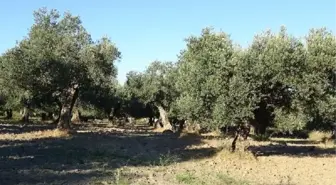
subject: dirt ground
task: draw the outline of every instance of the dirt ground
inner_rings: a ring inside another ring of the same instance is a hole
[[[87,124],[79,126],[76,132],[70,133],[53,130],[53,125],[43,124],[33,124],[23,127],[19,124],[5,124],[3,121],[0,125],[0,185],[58,184],[71,185],[95,185],[116,184],[125,185],[129,184],[144,185],[174,185],[181,184],[204,185],[246,184],[267,185],[289,184],[302,185],[336,185],[336,174],[335,147],[333,143],[328,145],[315,143],[301,139],[288,139],[272,138],[271,141],[259,142],[250,140],[239,143],[238,151],[233,154],[229,151],[230,140],[222,139],[212,135],[198,135],[192,134],[172,135],[155,132],[150,128],[141,125],[133,126],[127,126],[120,128],[107,124]]]

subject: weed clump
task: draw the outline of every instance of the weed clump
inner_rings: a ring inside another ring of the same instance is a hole
[[[186,173],[181,173],[176,175],[176,179],[179,183],[188,184],[194,184],[197,180],[197,178],[192,174],[188,172]]]

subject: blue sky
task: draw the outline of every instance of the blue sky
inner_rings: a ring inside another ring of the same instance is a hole
[[[21,39],[27,34],[28,30],[33,23],[33,11],[41,7],[54,8],[62,12],[67,11],[80,16],[86,29],[91,33],[94,40],[104,36],[110,37],[122,53],[122,59],[118,64],[118,78],[120,82],[124,82],[126,73],[131,70],[143,71],[153,60],[176,61],[177,55],[185,46],[184,39],[191,35],[198,35],[203,27],[210,26],[230,34],[233,40],[244,47],[248,46],[254,35],[266,29],[279,30],[281,25],[285,25],[290,33],[296,36],[304,36],[310,28],[326,27],[335,33],[336,23],[336,4],[334,0],[326,0],[322,1],[314,0],[257,0],[249,1],[237,0],[233,1],[215,0],[204,1],[198,0],[145,0],[141,1],[133,0],[65,0],[50,1],[44,0],[23,1],[19,0],[5,0],[0,3],[0,54],[14,46],[16,41]]]

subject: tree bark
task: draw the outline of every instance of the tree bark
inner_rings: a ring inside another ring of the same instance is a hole
[[[81,121],[81,114],[79,110],[77,110],[75,111],[74,112],[72,116],[71,121],[72,122],[80,123]]]
[[[154,126],[154,118],[153,117],[149,117],[149,121],[148,122],[149,126]]]
[[[58,123],[58,126],[56,126],[60,129],[70,129],[70,123],[71,113],[70,106],[66,105],[63,105]]]
[[[12,109],[7,109],[6,112],[6,119],[12,119]]]
[[[160,116],[163,126],[164,130],[171,130],[173,129],[172,126],[169,121],[167,113],[164,108],[160,105],[157,105],[157,107],[159,111]]]
[[[70,129],[71,127],[71,118],[72,110],[76,101],[78,97],[78,93],[79,93],[78,87],[75,87],[68,90],[68,96],[64,99],[62,103],[62,107],[60,113],[60,115],[57,127],[60,129]]]
[[[62,105],[60,101],[57,101],[58,107],[59,105],[58,115],[54,122],[53,121],[54,124],[58,124],[59,121],[61,116]]]
[[[41,113],[41,121],[45,121],[47,118],[47,117],[46,113]]]
[[[161,118],[157,119],[157,120],[154,124],[155,126],[154,127],[155,129],[160,127],[161,128],[165,127],[164,126],[162,122]]]
[[[259,108],[255,110],[254,111],[254,120],[252,126],[254,126],[255,133],[258,135],[262,135],[266,134],[266,129],[270,126],[271,126],[274,120],[274,115],[272,115],[273,110],[271,108],[267,107],[267,102],[263,101],[262,101],[258,104]]]
[[[232,152],[235,152],[236,148],[236,143],[238,139],[240,132],[239,134],[239,130],[237,130],[235,134],[235,136],[232,143],[231,148],[232,148]]]
[[[28,123],[29,121],[29,108],[25,106],[23,110],[22,116],[22,120],[24,123]]]
[[[48,112],[47,117],[47,119],[52,120],[53,119],[52,112]]]
[[[179,127],[178,132],[182,132],[184,128],[184,126],[186,121],[185,120],[181,120],[179,123]]]

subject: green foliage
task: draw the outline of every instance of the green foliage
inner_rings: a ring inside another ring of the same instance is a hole
[[[20,107],[22,98],[22,92],[18,91],[14,91],[9,88],[5,87],[3,87],[3,88],[0,92],[0,109],[17,109]]]
[[[34,12],[34,23],[29,30],[28,35],[0,57],[0,109],[17,109],[23,106],[50,112],[55,112],[68,105],[69,110],[75,105],[96,114],[112,115],[110,114],[129,115],[137,118],[161,116],[167,123],[168,117],[177,117],[213,129],[225,126],[238,126],[242,124],[252,124],[256,129],[257,134],[265,134],[266,127],[272,127],[279,132],[291,132],[302,129],[310,130],[314,129],[329,130],[333,128],[336,118],[336,40],[334,34],[324,28],[311,30],[303,40],[288,34],[284,26],[277,32],[266,31],[255,36],[250,46],[245,49],[235,46],[229,35],[223,32],[217,32],[211,28],[204,28],[199,36],[191,36],[186,39],[186,48],[181,51],[177,63],[154,61],[142,72],[131,71],[127,75],[127,82],[122,86],[116,82],[117,70],[114,63],[121,58],[121,54],[115,45],[107,38],[94,41],[83,26],[80,18],[67,12],[62,15],[56,10],[43,9]]]
[[[175,86],[176,71],[176,67],[172,62],[167,62],[154,61],[150,65],[145,71],[141,73],[132,71],[127,74],[127,80],[124,87],[124,92],[126,96],[128,102],[129,108],[129,112],[138,117],[142,116],[134,113],[138,112],[135,110],[140,110],[148,117],[152,117],[157,116],[160,112],[160,117],[164,119],[165,124],[168,124],[167,119],[167,114],[173,115],[175,114],[174,110],[175,102],[176,98],[179,96],[179,92]]]
[[[251,46],[247,51],[243,69],[245,69],[243,75],[247,83],[249,83],[257,99],[257,108],[254,112],[254,118],[258,123],[260,128],[256,130],[258,134],[264,134],[265,130],[264,128],[274,124],[275,109],[293,109],[296,105],[297,90],[302,80],[306,62],[304,45],[301,41],[287,34],[286,30],[283,26],[278,34],[274,34],[268,31],[256,36]]]
[[[324,28],[320,29],[312,29],[306,38],[307,50],[306,70],[299,91],[301,99],[305,107],[305,112],[310,119],[312,124],[316,124],[316,126],[310,125],[309,128],[318,128],[322,126],[328,129],[332,128],[332,124],[336,119],[336,108],[335,104],[336,94],[335,82],[336,60],[336,52],[334,48],[336,47],[336,41],[335,36]],[[322,124],[320,123],[326,123],[330,125]]]
[[[170,107],[170,105],[174,100],[177,96],[177,91],[174,86],[174,80],[176,76],[174,72],[175,66],[171,62],[167,62],[153,61],[150,65],[145,72],[141,73],[134,72],[132,71],[127,74],[127,81],[125,85],[125,88],[128,93],[129,97],[137,97],[146,104],[159,105],[165,107]]]
[[[249,85],[244,83],[243,78],[237,75],[232,77],[229,82],[227,92],[218,98],[213,111],[213,118],[216,123],[217,129],[219,125],[220,126],[229,125],[234,125],[240,121],[245,121],[253,117],[253,111],[255,107],[255,98],[253,94]]]
[[[234,76],[235,71],[235,60],[234,60],[236,52],[231,40],[227,34],[223,33],[214,33],[213,29],[207,28],[202,31],[202,35],[199,37],[192,36],[186,40],[187,44],[187,48],[181,52],[178,63],[177,88],[181,90],[181,95],[176,104],[183,116],[194,121],[202,123],[202,125],[212,127],[217,127],[224,124],[231,124],[232,121],[238,119],[243,118],[249,113],[242,111],[231,110],[232,112],[227,109],[226,106],[235,103],[239,106],[243,102],[250,101],[245,99],[239,102],[235,102],[240,93],[245,93],[247,90],[239,92],[233,88],[240,86],[241,83],[240,79]],[[233,105],[237,110],[240,108]]]
[[[118,101],[118,97],[116,93],[117,89],[116,88],[117,84],[112,82],[112,83],[103,84],[91,86],[90,88],[86,89],[80,94],[79,99],[78,105],[83,108],[89,110],[94,110],[95,113],[104,114],[105,114],[105,117],[109,115],[110,114],[113,107],[117,102]]]
[[[78,88],[80,92],[89,90],[97,86],[103,86],[110,83],[116,75],[115,61],[120,58],[120,53],[111,41],[107,37],[94,42],[89,34],[82,25],[81,21],[78,16],[73,16],[67,12],[62,16],[55,10],[40,9],[34,13],[35,22],[30,29],[27,37],[21,41],[13,48],[7,51],[2,58],[1,65],[5,72],[0,75],[3,79],[23,90],[28,90],[33,96],[46,96],[55,98],[57,102],[66,103],[69,99],[71,89]]]
[[[308,121],[306,116],[301,112],[303,111],[293,112],[295,111],[290,112],[279,109],[277,109],[274,111],[275,117],[275,121],[274,119],[276,131],[279,132],[288,132],[292,133],[294,131],[298,130],[302,130],[305,126]]]
[[[91,118],[89,117],[94,118],[95,118],[99,119],[106,118],[106,116],[105,112],[101,109],[100,109],[95,106],[88,104],[83,104],[85,105],[80,105],[78,108],[79,112],[80,110],[81,116]]]
[[[175,66],[170,62],[164,62],[154,61],[147,69],[145,72],[144,77],[145,78],[144,82],[145,102],[153,102],[154,104],[158,104],[164,107],[170,107],[170,105],[174,100],[177,96],[177,92],[174,86],[175,72],[174,74]]]
[[[320,122],[331,122],[336,119],[335,114],[335,86],[334,82],[336,66],[335,51],[335,37],[324,29],[312,30],[305,43],[295,37],[288,35],[286,30],[283,26],[277,34],[268,31],[256,36],[249,48],[245,50],[233,46],[232,42],[227,34],[221,32],[216,34],[213,29],[207,28],[203,30],[201,36],[197,37],[193,36],[187,39],[187,48],[181,52],[178,65],[177,89],[181,90],[179,97],[174,105],[177,112],[185,118],[201,123],[203,127],[216,128],[227,125],[235,125],[254,120],[257,133],[264,134],[266,127],[274,126],[281,131],[292,131],[296,129],[302,129],[308,121],[321,117]]]

